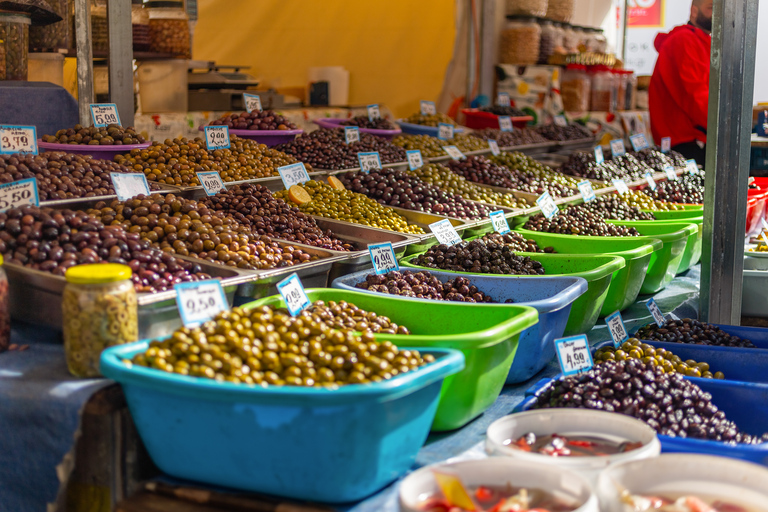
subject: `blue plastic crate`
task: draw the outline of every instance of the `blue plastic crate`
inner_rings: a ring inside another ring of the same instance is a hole
[[[403,133],[414,135],[427,135],[433,137],[438,137],[439,131],[439,127],[435,127],[409,123],[399,120],[397,122]],[[462,127],[458,126],[454,126],[454,133],[458,134],[464,131]]]

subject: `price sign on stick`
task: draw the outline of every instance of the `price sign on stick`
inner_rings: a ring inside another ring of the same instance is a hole
[[[603,164],[605,160],[603,150],[601,146],[596,146],[594,149],[594,154],[596,162],[598,165]]]
[[[379,152],[358,152],[358,158],[361,169],[364,173],[367,173],[371,170],[378,169],[382,168]]]
[[[629,339],[627,331],[620,313],[621,312],[617,311],[604,319],[607,325],[615,346],[617,349],[623,343]]]
[[[501,153],[500,149],[496,140],[488,140],[489,148],[490,148],[493,155],[498,155]]]
[[[646,304],[647,308],[651,314],[655,321],[658,326],[661,327],[666,324],[666,319],[661,310],[657,304],[654,299],[650,299]]]
[[[4,211],[8,209],[28,205],[39,206],[39,198],[36,178],[29,178],[17,181],[0,185],[0,211]]]
[[[392,271],[398,271],[399,267],[391,242],[385,242],[387,243],[373,244],[368,245],[369,251],[374,268],[376,275],[385,274]]]
[[[675,171],[675,169],[672,165],[669,165],[665,166],[664,171],[669,181],[673,181],[677,180],[677,175]]]
[[[651,173],[652,172],[647,172],[644,176],[651,190],[655,191],[657,187],[657,185]]]
[[[640,151],[649,147],[647,140],[644,134],[640,133],[641,134],[635,134],[630,137],[630,141],[635,152]]]
[[[287,278],[277,283],[277,288],[279,292],[286,304],[289,312],[292,316],[296,316],[302,311],[308,307],[311,303],[308,298],[301,282],[297,274],[293,273]]]
[[[557,214],[559,210],[549,192],[544,192],[536,201],[536,203],[540,208],[542,212],[547,219],[551,219],[553,217]]]
[[[510,228],[506,219],[503,211],[501,210],[490,213],[490,218],[495,231],[503,235],[510,232]]]
[[[381,118],[380,110],[378,104],[372,104],[367,106],[367,111],[369,119],[372,122],[377,119]]]
[[[507,93],[502,92],[497,94],[496,105],[499,106],[503,107],[507,107],[511,105],[511,99],[509,94]]]
[[[120,120],[116,104],[90,104],[90,108],[94,127],[105,127],[111,124],[120,125]]]
[[[430,230],[434,233],[439,242],[448,246],[452,246],[461,242],[461,238],[456,231],[448,219],[445,219],[429,225]]]
[[[612,182],[618,193],[621,195],[627,194],[629,191],[629,189],[626,183],[623,179],[613,179]]]
[[[558,115],[554,117],[554,124],[557,126],[563,127],[567,127],[568,123],[566,117],[563,115]]]
[[[498,121],[500,130],[504,132],[513,132],[513,125],[510,116],[499,116]]]
[[[354,126],[346,126],[344,128],[345,136],[345,140],[346,144],[349,144],[360,141],[360,132],[358,127]]]
[[[564,376],[568,376],[578,374],[587,371],[593,367],[593,361],[590,353],[587,339],[585,335],[579,335],[555,340],[556,351],[561,369]]]
[[[439,123],[438,128],[438,138],[442,140],[449,140],[454,138],[454,125],[447,123]]]
[[[668,153],[671,149],[671,138],[669,137],[663,137],[661,141],[661,151],[664,153]]]
[[[594,191],[592,187],[591,182],[585,180],[578,183],[578,187],[584,201],[585,202],[589,202],[596,199]]]
[[[691,159],[687,160],[686,161],[686,167],[689,173],[695,175],[699,174],[699,171],[698,166],[695,160]]]
[[[422,100],[420,103],[420,113],[423,115],[436,115],[436,107],[434,102]]]
[[[229,130],[227,126],[221,125],[219,126],[205,126],[204,129],[206,145],[207,149],[212,151],[219,149],[230,149],[230,141]]]
[[[198,172],[196,174],[207,195],[212,196],[216,194],[220,191],[225,190],[225,186],[219,173],[215,171],[211,171],[209,172]]]
[[[0,154],[29,154],[38,155],[38,150],[36,132],[36,128],[31,126],[2,125],[0,128]]]
[[[292,185],[302,184],[310,180],[310,178],[302,161],[297,163],[277,168],[279,174],[286,189],[289,189]]]
[[[422,155],[420,150],[410,150],[405,152],[406,153],[410,170],[414,170],[419,168],[424,165]]]
[[[119,200],[123,201],[139,195],[150,195],[147,179],[143,173],[118,173],[112,172],[110,174],[116,194]]]
[[[258,95],[243,93],[243,101],[245,108],[248,113],[255,111],[261,111],[263,110],[260,98],[260,96]]]
[[[610,142],[611,151],[614,158],[620,156],[622,156],[626,154],[624,143],[622,139],[615,139]]]
[[[183,325],[187,327],[195,327],[213,318],[219,313],[228,309],[228,304],[219,279],[212,279],[203,281],[185,282],[174,285],[176,293],[176,299]]]
[[[455,146],[444,146],[443,149],[453,160],[459,160],[464,159],[467,157]]]

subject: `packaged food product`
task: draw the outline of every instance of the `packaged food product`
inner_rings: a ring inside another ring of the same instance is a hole
[[[564,25],[564,34],[563,47],[567,53],[579,53],[579,48],[580,37],[576,30],[574,26],[568,25]]]
[[[26,14],[5,12],[0,12],[0,45],[3,49],[4,57],[0,66],[0,80],[19,80],[26,81],[28,73],[28,54],[30,17]]]
[[[151,51],[161,53],[169,53],[178,57],[191,58],[191,50],[189,20],[182,1],[159,0],[146,2],[145,6],[149,11],[150,43]]]
[[[615,108],[616,100],[615,78],[608,67],[602,66],[596,66],[591,70],[592,74],[590,109],[592,111],[608,112]]]
[[[570,22],[574,14],[575,6],[575,0],[549,0],[546,17],[553,20],[563,22]]]
[[[516,15],[529,16],[544,17],[547,11],[548,0],[506,0],[506,15]]]
[[[590,106],[591,84],[591,79],[587,72],[586,66],[575,64],[569,64],[563,73],[561,84],[561,94],[565,112],[585,112],[589,110]]]
[[[506,25],[501,34],[500,39],[499,61],[504,64],[523,65],[533,65],[538,62],[540,50],[540,41],[542,29],[534,18],[526,17],[512,18],[507,21]]]
[[[549,20],[542,20],[540,23],[541,27],[541,31],[539,57],[538,64],[546,64],[550,56],[554,54],[558,48],[562,47],[563,41],[563,34],[561,30],[558,30],[553,22]]]
[[[51,10],[63,18],[63,21],[57,22],[52,24],[39,26],[31,26],[29,32],[29,51],[45,52],[61,50],[66,50],[72,47],[72,39],[71,26],[69,22],[68,15],[69,11],[68,0],[45,0]]]

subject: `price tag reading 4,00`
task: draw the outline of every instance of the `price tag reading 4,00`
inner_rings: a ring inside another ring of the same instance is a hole
[[[567,338],[563,338],[555,340],[556,351],[561,369],[564,376],[568,376],[578,374],[590,370],[593,366],[593,361],[591,356],[587,339],[585,335],[580,335]]]
[[[657,304],[654,299],[650,299],[646,304],[647,308],[648,309],[657,325],[660,327],[664,326],[666,323],[666,319],[661,310]]]
[[[245,108],[248,113],[255,111],[262,111],[262,106],[259,94],[258,95],[243,93],[243,100]]]
[[[615,346],[617,349],[623,343],[629,339],[623,320],[619,311],[617,311],[604,319],[607,325]]]
[[[4,211],[10,208],[14,208],[27,205],[39,206],[39,198],[36,178],[29,178],[18,181],[0,185],[0,211]]]
[[[375,169],[381,169],[382,167],[379,152],[358,152],[358,158],[359,162],[362,172],[367,173]]]
[[[95,127],[105,127],[111,124],[120,125],[120,120],[116,104],[91,104],[90,107],[93,123]]]
[[[289,312],[292,316],[296,316],[302,311],[308,307],[311,303],[308,298],[301,282],[297,274],[293,273],[287,278],[281,281],[276,285],[279,292],[286,304]]]
[[[392,271],[399,271],[399,266],[394,251],[390,242],[375,244],[368,245],[369,251],[374,268],[376,275],[385,274]]]
[[[595,193],[590,182],[586,180],[578,183],[578,187],[584,201],[585,202],[589,202],[596,199]]]
[[[540,207],[541,211],[547,219],[551,219],[553,217],[557,214],[559,210],[549,192],[545,192],[536,200],[536,204]]]
[[[206,146],[208,150],[226,149],[230,149],[230,141],[229,130],[227,126],[205,126],[204,130],[205,136]]]
[[[38,155],[38,150],[36,135],[36,128],[32,126],[1,125],[0,128],[0,154],[15,154],[20,153]]]
[[[199,180],[208,196],[212,196],[216,194],[221,190],[225,190],[225,186],[219,173],[215,171],[208,172],[200,172],[196,173]]]
[[[286,189],[288,189],[294,185],[300,185],[310,180],[310,178],[302,161],[297,163],[277,168],[279,174]]]
[[[500,210],[490,213],[490,218],[495,231],[503,235],[510,232],[510,228],[506,219],[503,211]]]
[[[219,313],[228,309],[228,304],[219,279],[180,283],[175,285],[177,306],[179,310],[183,325],[187,327],[195,327],[213,318]]]
[[[434,233],[439,242],[448,246],[452,246],[461,242],[461,238],[456,231],[448,219],[444,219],[444,220],[433,223],[429,225],[430,230]]]

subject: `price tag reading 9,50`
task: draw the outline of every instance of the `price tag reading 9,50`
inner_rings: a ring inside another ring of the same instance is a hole
[[[506,219],[503,211],[500,210],[490,213],[490,218],[495,231],[503,235],[510,232],[510,228]]]
[[[378,275],[385,274],[392,271],[399,271],[399,266],[394,251],[390,242],[368,245],[368,247],[375,273]]]
[[[212,196],[225,189],[225,186],[219,173],[215,171],[211,171],[209,172],[198,172],[196,174],[207,195]]]
[[[596,146],[594,149],[594,154],[596,163],[599,165],[603,164],[605,160],[603,151],[602,146]]]
[[[467,158],[457,147],[452,145],[453,146],[444,146],[443,149],[453,160],[461,160]]]
[[[345,140],[346,144],[349,144],[360,141],[360,132],[358,127],[354,126],[344,126]]]
[[[90,107],[93,123],[95,127],[104,127],[113,124],[120,125],[120,120],[116,104],[90,104]]]
[[[604,319],[607,325],[615,346],[617,349],[623,343],[629,339],[627,331],[620,313],[621,312],[617,311]]]
[[[622,156],[626,154],[624,143],[622,139],[615,139],[610,142],[611,151],[614,158],[620,156]]]
[[[593,366],[593,361],[591,356],[587,339],[585,335],[580,335],[567,338],[563,338],[555,340],[555,345],[559,363],[564,376],[568,376],[578,374],[590,370]]]
[[[0,154],[15,154],[20,153],[38,155],[38,149],[36,135],[36,128],[33,126],[25,126],[3,125],[0,128]]]
[[[689,173],[694,175],[698,175],[699,173],[698,165],[694,159],[688,159],[690,160],[686,160],[686,167]]]
[[[512,121],[510,116],[499,116],[498,121],[500,130],[506,132],[513,132],[513,126]]]
[[[666,323],[666,318],[657,304],[654,299],[650,299],[646,304],[647,309],[648,309],[657,325],[660,327],[664,326]]]
[[[594,191],[592,187],[591,182],[585,180],[578,183],[578,187],[584,201],[585,202],[589,202],[596,199]]]
[[[461,238],[456,231],[448,219],[447,219],[430,224],[429,227],[440,243],[449,246],[455,245],[461,242]]]
[[[143,173],[118,173],[112,172],[110,175],[118,200],[123,201],[132,198],[138,195],[150,195],[148,183]]]
[[[442,140],[449,140],[454,138],[454,126],[448,123],[439,123],[438,128],[438,138]]]
[[[367,106],[367,111],[369,119],[372,122],[377,119],[381,118],[380,110],[378,104],[372,104]]]
[[[39,206],[39,198],[36,178],[28,178],[17,181],[0,185],[0,211],[4,211],[10,208],[14,208],[27,205]]]
[[[640,151],[649,147],[647,140],[644,134],[640,133],[641,134],[635,134],[630,137],[630,141],[635,152],[636,151]]]
[[[653,177],[651,172],[647,172],[644,176],[645,179],[648,184],[650,189],[653,191],[655,191],[657,187],[657,185]]]
[[[501,151],[496,140],[490,139],[489,141],[488,139],[488,144],[491,151],[494,156],[500,155]]]
[[[214,318],[219,313],[228,309],[228,304],[219,279],[212,279],[203,281],[185,282],[174,285],[176,293],[176,299],[182,322],[185,327],[195,327]]]
[[[205,126],[204,129],[207,150],[230,149],[230,141],[229,130],[227,126]]]
[[[382,167],[379,152],[358,152],[358,158],[361,169],[365,174],[375,169],[381,169]]]
[[[310,180],[310,178],[302,161],[297,163],[281,167],[277,169],[285,188],[288,189],[294,185],[300,185]]]
[[[434,102],[422,100],[420,103],[420,113],[423,115],[436,115],[436,107]]]
[[[536,200],[536,204],[540,207],[541,211],[547,219],[551,219],[553,217],[557,214],[559,210],[552,197],[549,192],[545,192]]]
[[[292,316],[296,316],[311,304],[307,296],[303,286],[297,274],[293,273],[288,277],[280,282],[276,285],[279,292],[286,304],[289,312]]]
[[[663,137],[661,141],[661,151],[664,153],[668,153],[671,149],[671,138],[669,137]]]
[[[617,191],[620,195],[623,195],[629,193],[629,188],[626,183],[623,179],[613,179],[612,182]]]
[[[664,171],[669,181],[673,181],[677,180],[677,175],[675,171],[675,168],[671,165],[667,165],[664,169]]]
[[[260,96],[258,95],[243,93],[243,101],[245,108],[248,113],[255,111],[261,111],[263,110],[260,98]]]
[[[424,165],[422,155],[420,150],[407,150],[406,153],[410,171],[411,170],[415,170],[420,168]]]

